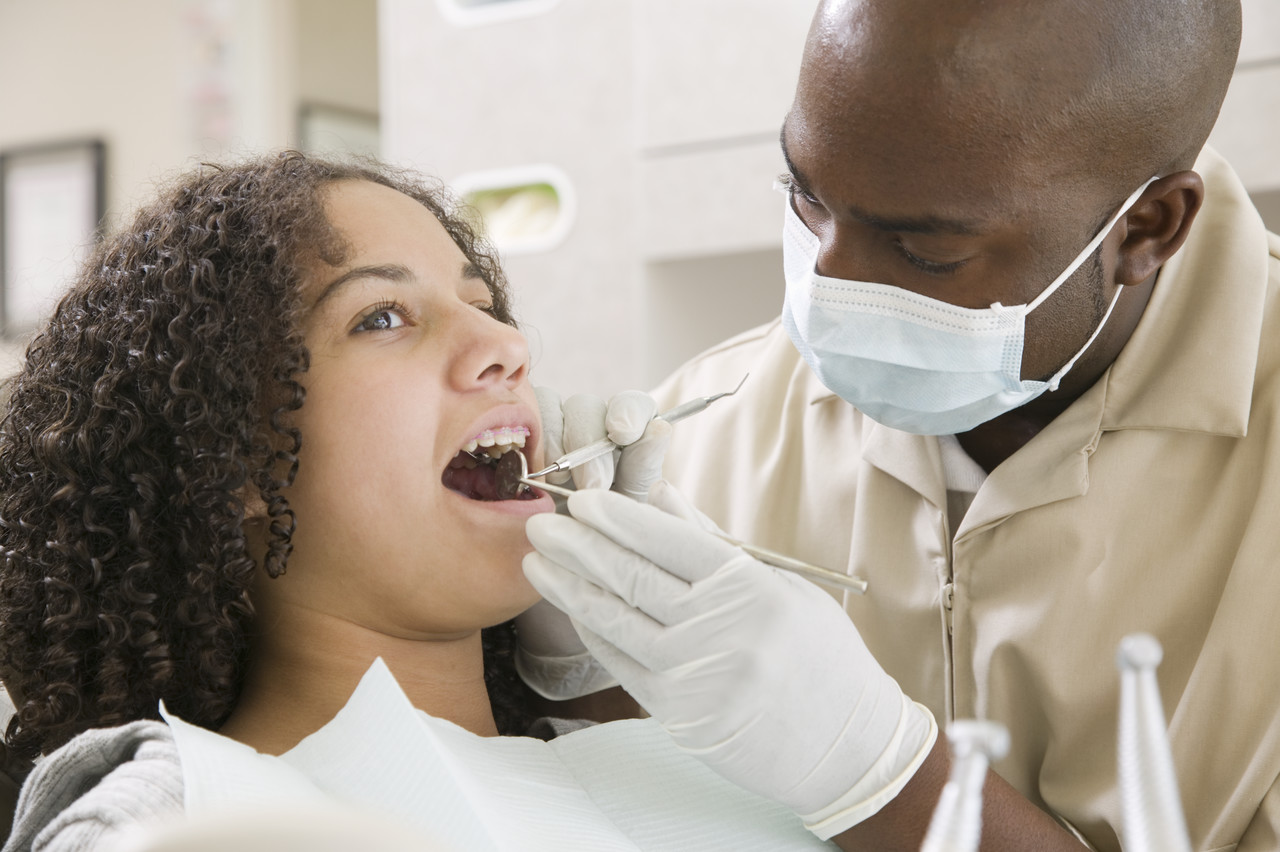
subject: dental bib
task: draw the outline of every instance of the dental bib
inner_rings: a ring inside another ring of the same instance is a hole
[[[985,309],[964,308],[889,285],[829,278],[816,272],[820,240],[797,215],[789,195],[785,202],[783,245],[786,290],[782,318],[785,330],[802,357],[826,387],[877,422],[910,433],[929,435],[959,434],[1057,388],[1061,380],[1100,334],[1124,289],[1118,287],[1104,315],[1084,345],[1047,381],[1021,379],[1026,316],[1044,302],[1093,254],[1121,216],[1133,206],[1154,177],[1132,194],[1066,269],[1031,302],[1010,307],[996,303]]]
[[[557,852],[570,849],[682,852],[691,849],[730,849],[752,851],[836,849],[810,833],[791,810],[738,788],[677,747],[655,719],[629,720],[586,727],[546,742],[528,737],[482,737],[414,708],[381,659],[377,659],[336,718],[284,755],[270,756],[208,730],[191,725],[161,709],[174,734],[182,766],[187,815],[207,819],[275,808],[294,813],[305,807],[354,807],[417,830],[437,850]]]

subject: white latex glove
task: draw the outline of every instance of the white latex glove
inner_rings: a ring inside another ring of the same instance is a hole
[[[571,479],[577,489],[597,488],[611,489],[637,500],[644,500],[653,484],[660,478],[663,458],[670,439],[671,424],[654,418],[658,408],[652,397],[640,391],[623,391],[607,400],[588,394],[577,394],[562,401],[554,390],[539,386],[535,389],[542,421],[542,444],[547,464],[565,453],[606,437],[621,447],[620,452],[606,455],[566,472],[555,472],[546,478],[553,484],[565,484]]]
[[[650,488],[660,477],[663,457],[670,438],[671,423],[652,420],[658,408],[653,398],[639,391],[624,391],[606,401],[590,395],[574,395],[562,403],[556,391],[541,386],[535,389],[542,421],[542,446],[547,464],[567,452],[606,436],[622,447],[621,452],[604,456],[568,472],[558,472],[547,477],[555,484],[566,484],[572,476],[575,488],[611,488],[634,499],[645,499]],[[541,696],[554,700],[563,700],[591,694],[617,685],[617,679],[593,658],[564,613],[543,601],[516,618],[518,640],[514,664],[522,680]]]
[[[810,583],[759,562],[686,520],[603,491],[582,491],[567,500],[571,517],[547,514],[531,518],[526,529],[536,550],[524,558],[525,574],[545,598],[570,614],[589,651],[617,676],[624,688],[666,728],[677,744],[738,785],[794,809],[813,833],[826,840],[873,814],[897,794],[923,762],[938,734],[929,710],[909,699],[872,657],[849,618],[833,598]]]

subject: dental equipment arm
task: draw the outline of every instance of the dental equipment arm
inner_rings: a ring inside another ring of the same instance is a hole
[[[1162,658],[1162,648],[1155,638],[1147,634],[1133,634],[1123,638],[1117,652],[1117,665],[1120,671],[1121,687],[1117,757],[1122,818],[1121,833],[1126,852],[1190,852],[1191,848],[1180,798],[1155,671]]]
[[[1010,742],[1007,729],[997,723],[979,720],[966,719],[952,722],[946,730],[952,757],[950,775],[936,806],[920,852],[978,852],[982,825],[982,791],[990,763],[1003,757],[1008,753]]]

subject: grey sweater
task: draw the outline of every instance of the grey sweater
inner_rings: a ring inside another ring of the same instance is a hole
[[[169,726],[159,721],[139,721],[115,728],[95,729],[82,733],[39,763],[22,787],[10,837],[0,852],[76,852],[108,849],[140,824],[178,818],[184,814],[184,784],[179,755]],[[531,726],[528,735],[546,740],[594,724],[590,721],[541,718]]]
[[[81,734],[40,762],[22,786],[12,830],[2,852],[94,850],[110,849],[114,842],[141,823],[175,818],[183,814],[183,779],[178,753],[168,725],[155,721],[141,721],[114,728],[91,730]]]

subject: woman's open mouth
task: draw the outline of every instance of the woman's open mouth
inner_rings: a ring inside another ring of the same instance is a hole
[[[444,486],[472,500],[489,501],[537,499],[541,495],[519,482],[523,466],[520,459],[529,430],[525,427],[504,427],[499,429],[487,430],[467,444],[450,462],[442,476]]]

